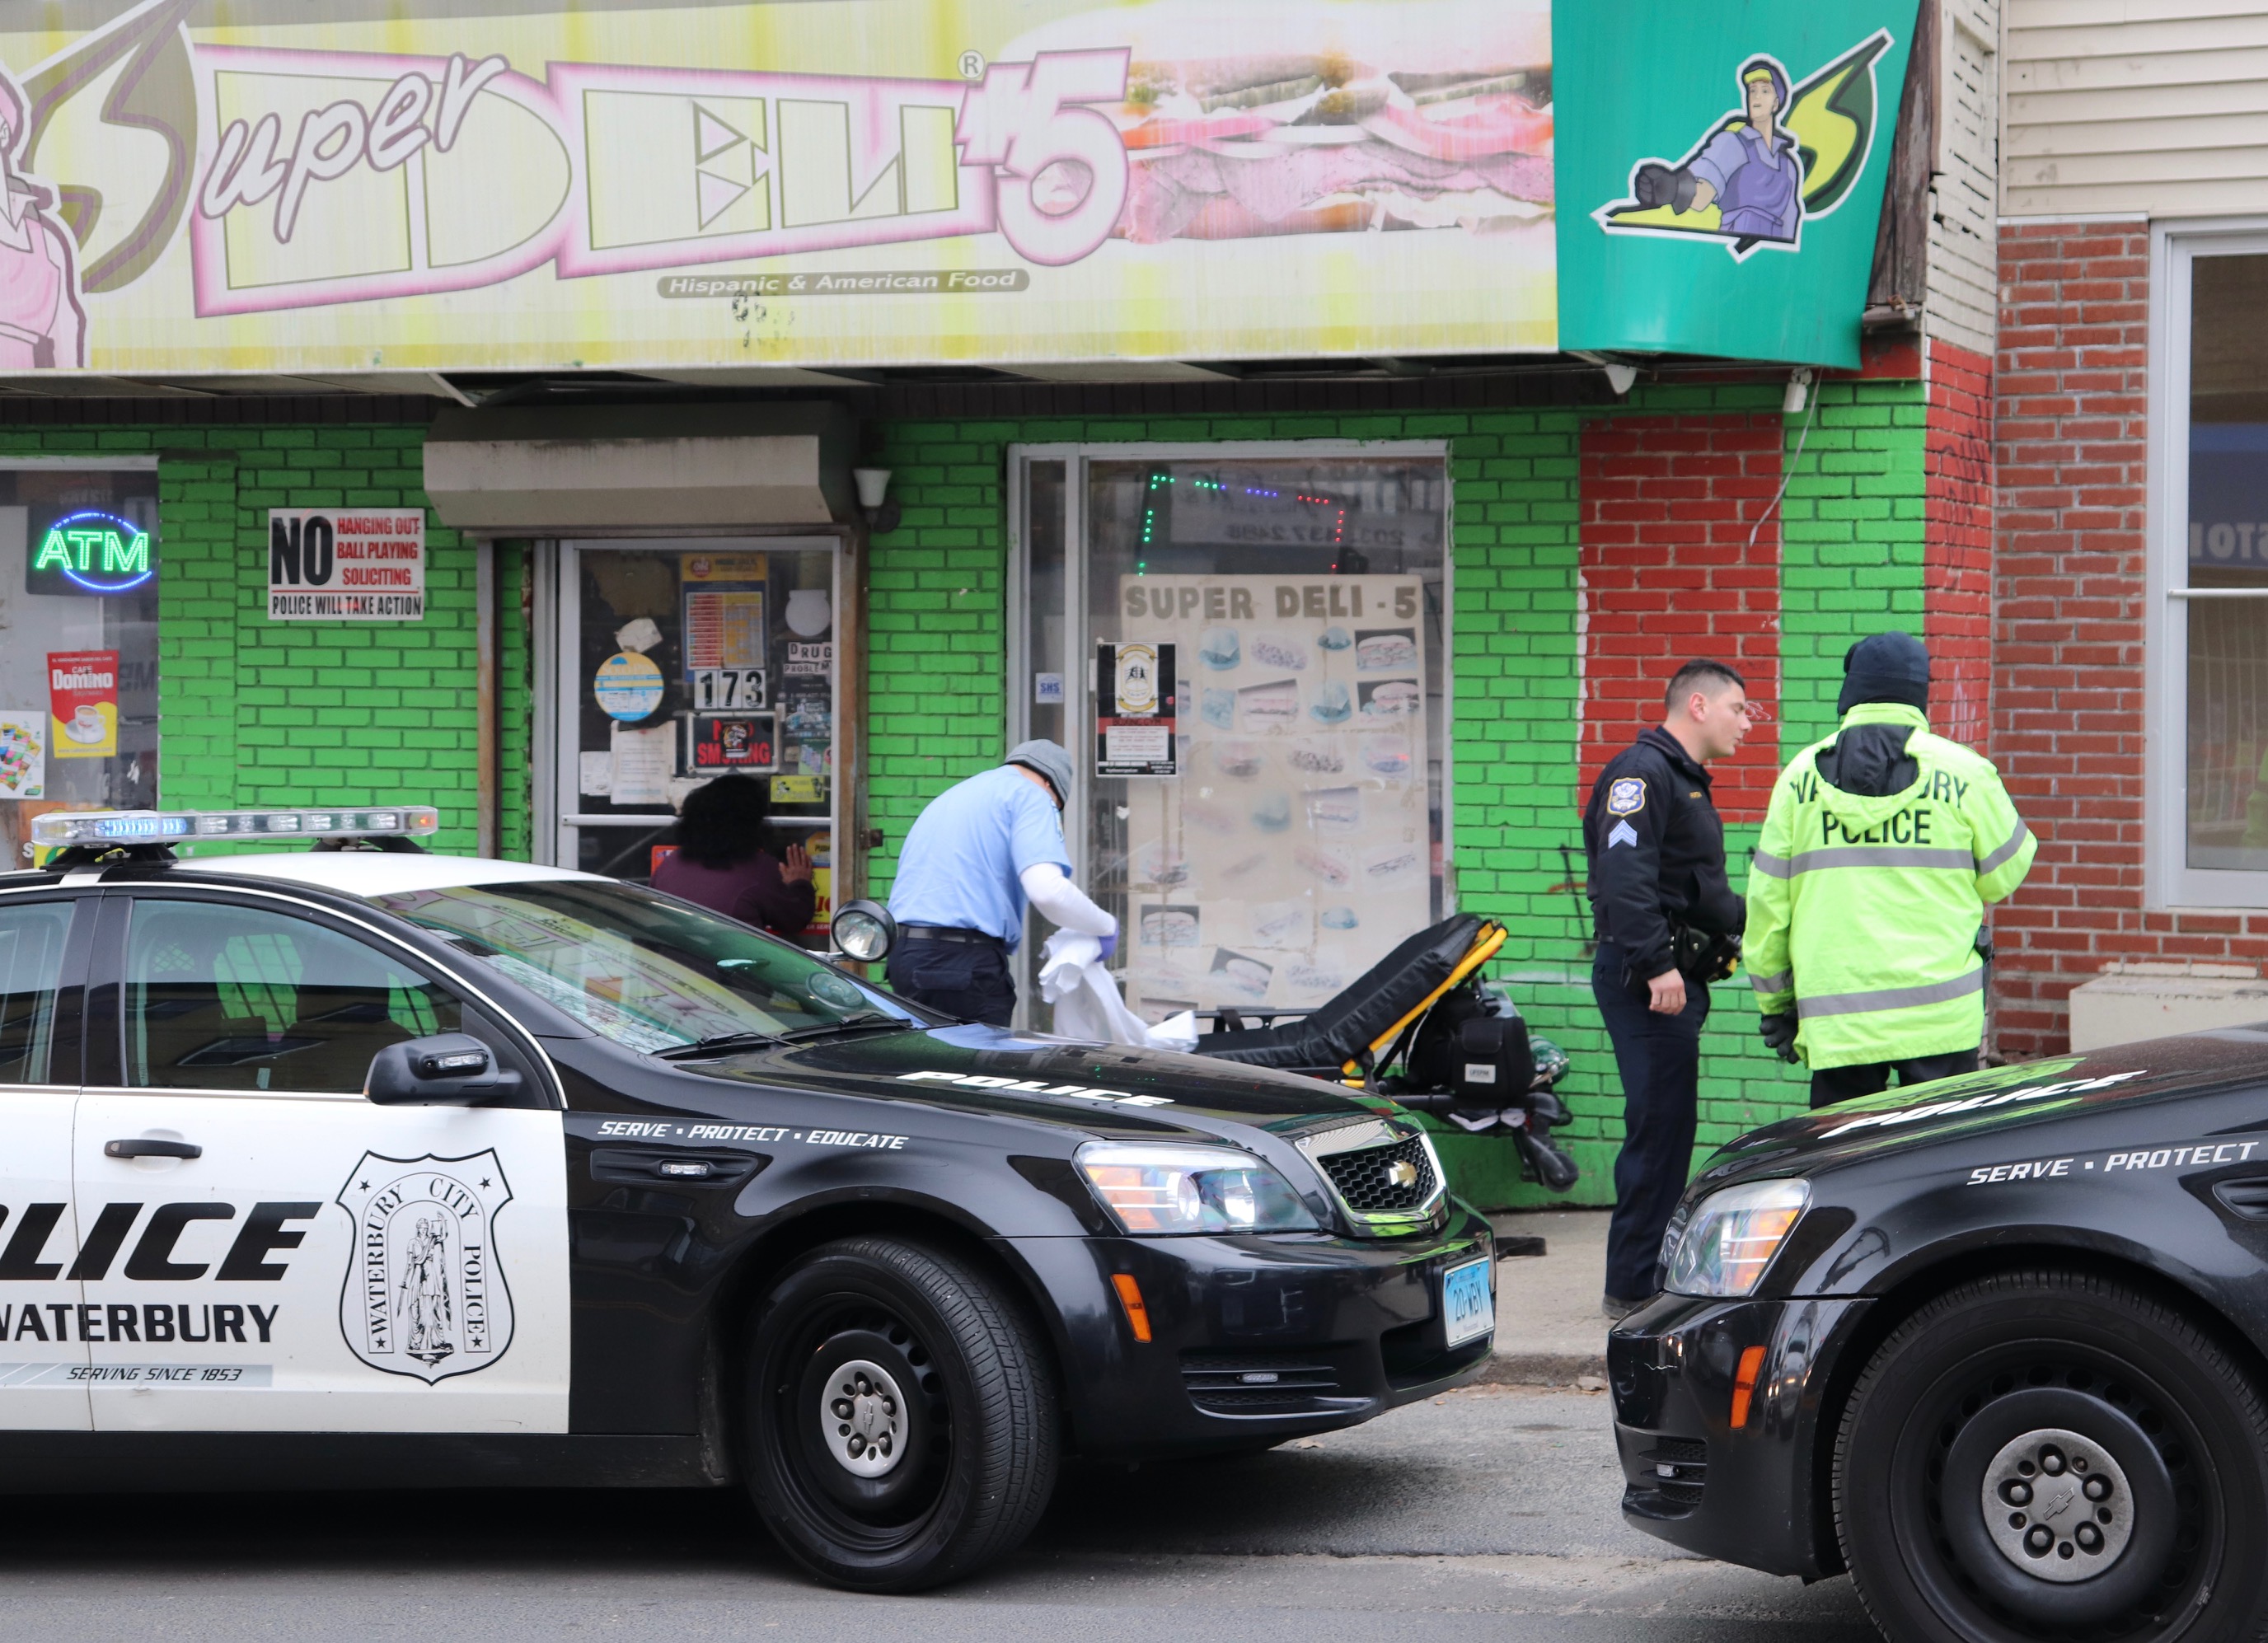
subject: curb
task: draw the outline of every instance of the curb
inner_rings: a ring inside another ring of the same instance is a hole
[[[1594,1378],[1603,1383],[1608,1371],[1603,1354],[1523,1352],[1499,1352],[1485,1362],[1471,1384],[1489,1385],[1571,1386],[1580,1378]]]

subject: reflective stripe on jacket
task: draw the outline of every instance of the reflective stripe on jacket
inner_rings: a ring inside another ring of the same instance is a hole
[[[1798,1048],[1815,1070],[1955,1052],[1977,1046],[1983,1038],[1985,974],[1975,945],[1985,905],[2003,899],[2023,881],[2037,849],[1991,763],[1969,748],[1930,733],[1921,711],[1896,704],[1866,704],[1852,710],[1835,736],[1807,748],[1782,772],[1775,786],[1749,875],[1745,961],[1762,1010],[1798,1014]],[[1825,780],[1816,762],[1847,730],[1865,725],[1911,726],[1904,750],[1919,772],[1909,784],[1882,797],[1851,793]]]

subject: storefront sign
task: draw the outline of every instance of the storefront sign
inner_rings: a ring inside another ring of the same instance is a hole
[[[675,726],[666,722],[646,729],[618,722],[609,726],[609,796],[615,806],[659,805],[667,802],[669,785],[674,774]]]
[[[1097,718],[1096,774],[1105,777],[1172,777],[1177,774],[1175,645],[1137,642],[1099,645],[1097,663],[1101,711]]]
[[[96,31],[51,27],[55,8],[11,8],[0,55],[30,114],[0,158],[26,207],[18,248],[0,247],[0,368],[165,373],[247,361],[269,372],[621,368],[1541,351],[1555,347],[1553,63],[1549,0],[1262,0],[1234,5],[1049,0],[839,0],[824,6],[740,5],[409,7],[404,14],[236,14],[179,0],[144,0]]]
[[[425,555],[423,511],[350,512],[273,509],[269,510],[269,620],[422,620],[424,613]]]
[[[593,682],[593,695],[598,705],[611,719],[632,723],[648,717],[659,704],[666,688],[660,668],[643,653],[622,651],[601,662]]]
[[[106,510],[83,509],[61,515],[36,530],[37,541],[26,571],[26,589],[32,593],[110,595],[131,592],[151,582],[156,572],[151,534],[130,519]]]
[[[48,712],[36,710],[0,710],[0,799],[40,799],[45,796],[45,750],[50,729]]]
[[[1122,575],[1117,606],[1124,631],[1161,635],[1150,645],[1194,659],[1177,691],[1187,710],[1179,784],[1128,794],[1126,830],[1135,939],[1128,973],[1145,1008],[1174,1003],[1311,1006],[1328,998],[1424,922],[1432,865],[1428,808],[1425,586],[1419,576]],[[1132,647],[1101,645],[1097,678],[1107,692],[1112,654]]]
[[[1555,81],[1568,113],[1556,152],[1562,213],[1558,251],[1560,343],[1568,350],[1671,351],[1855,366],[1859,333],[1916,11],[1911,0],[1751,0],[1739,6],[1698,6],[1676,0],[1629,0],[1621,4],[1562,5],[1555,14]]]
[[[118,752],[118,652],[113,650],[47,653],[50,692],[48,753],[53,759],[109,758]]]
[[[769,712],[751,714],[696,714],[688,719],[687,769],[694,775],[713,775],[733,771],[763,774],[777,768],[777,715]]]

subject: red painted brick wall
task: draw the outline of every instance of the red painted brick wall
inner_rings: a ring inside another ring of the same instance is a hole
[[[1998,523],[1992,754],[2042,848],[2029,880],[1995,916],[1997,1047],[2012,1058],[2056,1052],[2067,1046],[2067,993],[2114,961],[2268,961],[2268,915],[2146,912],[2143,907],[2146,369],[2149,232],[2137,224],[2028,225],[2003,230],[2000,244],[2002,303],[1994,395]]]
[[[1992,361],[1939,339],[1930,344],[1930,385],[1925,444],[1925,633],[1933,662],[1932,718],[1938,733],[1984,750],[1990,738],[1993,524]]]
[[[1742,674],[1763,719],[1736,757],[1712,766],[1714,799],[1727,820],[1761,820],[1778,770],[1776,738],[1768,726],[1778,696],[1779,542],[1777,514],[1764,525],[1750,549],[1747,539],[1780,484],[1783,424],[1778,414],[1607,417],[1586,424],[1580,439],[1580,564],[1584,623],[1580,803],[1606,763],[1646,726],[1661,722],[1664,689],[1678,664],[1698,656],[1727,661]]]

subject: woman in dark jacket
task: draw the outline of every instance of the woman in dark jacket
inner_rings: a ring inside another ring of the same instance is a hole
[[[764,831],[770,800],[768,784],[759,779],[729,774],[705,784],[685,799],[677,826],[678,849],[652,873],[652,887],[793,940],[809,925],[816,905],[812,864],[801,843],[789,844],[784,866],[765,848]]]

